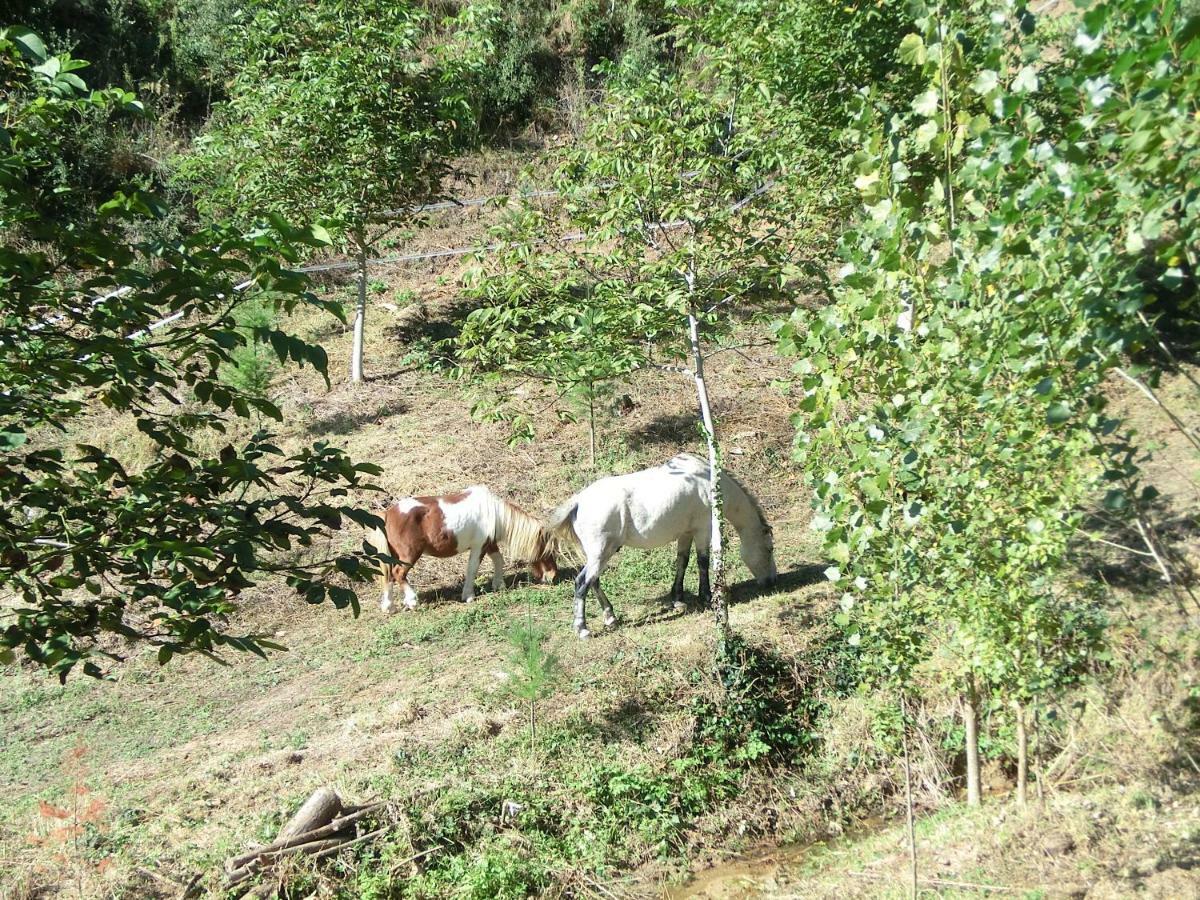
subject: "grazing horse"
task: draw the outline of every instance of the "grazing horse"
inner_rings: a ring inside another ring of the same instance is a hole
[[[693,542],[696,546],[700,581],[700,600],[710,601],[709,552],[711,533],[711,486],[708,462],[690,454],[680,454],[663,465],[630,474],[599,479],[557,508],[546,527],[558,537],[573,536],[587,559],[575,582],[574,628],[581,638],[588,638],[584,606],[588,589],[593,589],[605,613],[605,626],[616,624],[616,616],[599,580],[609,560],[623,545],[650,549],[678,540],[676,571],[670,598],[677,605],[682,603],[684,576]],[[776,576],[772,530],[756,500],[735,477],[723,471],[721,483],[725,516],[739,534],[742,558],[761,585],[771,583]]]
[[[485,486],[477,485],[454,494],[403,498],[390,504],[383,515],[384,527],[368,530],[368,543],[379,553],[391,555],[397,563],[381,562],[381,609],[386,613],[393,612],[392,587],[394,582],[402,588],[404,606],[415,609],[419,598],[406,579],[408,574],[424,553],[443,558],[470,552],[462,595],[463,603],[474,600],[475,580],[482,555],[487,554],[493,566],[493,588],[498,590],[504,587],[502,546],[514,559],[531,561],[531,576],[548,583],[558,575],[554,552],[555,540],[539,521],[511,503],[497,496]]]

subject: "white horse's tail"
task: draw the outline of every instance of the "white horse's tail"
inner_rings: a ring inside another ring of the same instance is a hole
[[[575,494],[554,510],[546,524],[546,528],[561,545],[582,548],[573,527],[579,504],[579,494]]]
[[[378,553],[387,555],[391,553],[385,532],[380,527],[373,527],[366,530],[366,542]],[[379,578],[381,591],[386,591],[390,575],[390,566],[381,560],[379,564],[380,574]]]

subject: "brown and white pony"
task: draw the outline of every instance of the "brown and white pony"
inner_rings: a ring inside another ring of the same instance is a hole
[[[416,608],[419,598],[407,581],[408,574],[424,553],[445,559],[464,552],[470,552],[462,595],[463,602],[473,601],[475,594],[475,580],[483,553],[488,555],[494,570],[492,582],[494,590],[502,589],[504,560],[499,548],[504,548],[513,559],[531,562],[531,574],[537,581],[552,582],[557,575],[553,538],[540,521],[495,494],[485,486],[476,485],[454,494],[405,498],[390,503],[383,516],[385,528],[368,530],[368,541],[376,552],[393,556],[397,564],[380,563],[382,588],[381,609],[386,613],[393,612],[392,585],[397,583],[403,590],[403,604],[410,609]]]

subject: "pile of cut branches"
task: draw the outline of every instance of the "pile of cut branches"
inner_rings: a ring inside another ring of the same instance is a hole
[[[338,795],[327,786],[315,791],[281,830],[273,842],[226,860],[224,888],[229,889],[271,871],[282,859],[303,856],[318,860],[332,856],[344,849],[371,841],[388,830],[388,826],[378,824],[387,811],[388,804],[383,801],[359,805],[344,805]]]

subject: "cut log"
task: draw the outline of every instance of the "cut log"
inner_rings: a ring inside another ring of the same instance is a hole
[[[282,829],[279,833],[277,839],[282,840],[311,831],[329,823],[342,812],[342,803],[337,794],[327,786],[316,790]]]
[[[331,856],[345,848],[357,845],[373,839],[386,832],[387,827],[380,827],[366,834],[358,834],[362,824],[373,813],[386,809],[388,804],[382,801],[344,806],[337,794],[327,787],[316,790],[280,831],[276,840],[226,861],[225,889],[229,889],[250,879],[268,873],[282,858],[303,855],[319,860]]]
[[[370,813],[386,805],[384,802],[358,807],[354,812],[337,817],[327,824],[315,829],[288,837],[278,839],[270,844],[248,852],[227,862],[226,867],[229,872],[239,869],[257,857],[266,856],[280,850],[308,843],[318,839],[334,835],[350,826]]]

